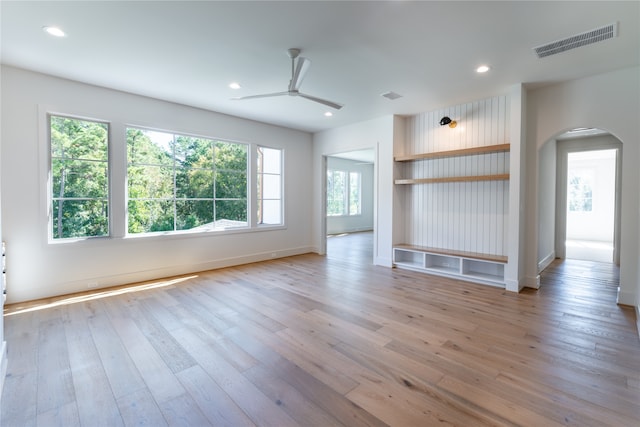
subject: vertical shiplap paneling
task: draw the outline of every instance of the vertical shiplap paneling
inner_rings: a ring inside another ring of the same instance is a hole
[[[418,227],[420,229],[420,233],[417,237],[418,239],[417,243],[420,245],[424,245],[425,241],[426,231],[425,226],[427,223],[424,219],[424,214],[423,216],[425,201],[425,194],[418,186],[414,186],[418,192],[416,199],[416,209],[415,214],[418,215],[418,218],[422,217],[422,221],[417,221]],[[421,150],[424,149],[424,139],[429,136],[424,134],[424,127],[427,120],[426,116],[422,113],[421,118],[418,124],[417,131],[419,133],[419,137],[417,141],[417,149]],[[427,172],[423,163],[417,161],[417,168],[416,173],[420,176]]]
[[[508,191],[508,181],[486,181],[480,182],[421,184],[407,186],[407,204],[404,217],[406,234],[410,244],[501,255],[505,255],[507,251]],[[413,154],[509,143],[509,109],[507,96],[497,96],[490,98],[419,114],[407,120],[405,154]],[[404,171],[406,177],[439,177],[509,173],[509,153],[492,153],[480,155],[422,160],[406,163]],[[444,115],[458,122],[458,126],[453,129],[438,124]]]

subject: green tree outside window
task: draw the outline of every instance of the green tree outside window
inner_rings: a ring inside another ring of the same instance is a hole
[[[103,236],[109,236],[109,186],[108,141],[109,129],[107,124],[98,122],[51,115],[49,119],[50,125],[50,156],[51,183],[50,214],[52,239],[81,238]]]
[[[242,144],[133,128],[128,128],[127,132],[128,160],[128,230],[129,234],[165,231],[188,230],[194,229],[213,230],[248,225],[247,212],[247,169],[248,147]]]

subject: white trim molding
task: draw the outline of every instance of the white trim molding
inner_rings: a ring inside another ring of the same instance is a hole
[[[553,262],[556,257],[556,255],[555,251],[552,251],[540,261],[538,263],[538,273],[542,272],[545,269]],[[538,288],[539,286],[539,275],[538,277]]]

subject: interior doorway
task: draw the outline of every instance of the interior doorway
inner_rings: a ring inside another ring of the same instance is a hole
[[[326,254],[330,257],[351,258],[362,260],[364,254],[371,254],[367,262],[373,263],[373,241],[372,237],[374,229],[375,167],[375,149],[365,149],[335,154],[326,157],[325,165],[325,206]],[[358,238],[343,238],[354,234],[363,234]]]
[[[616,148],[605,150],[594,150],[568,153],[567,163],[566,242],[566,259],[573,259],[613,263],[615,203],[615,194]]]
[[[619,264],[620,256],[619,252],[621,200],[620,196],[622,143],[612,135],[605,132],[590,129],[588,135],[565,135],[558,138],[557,147],[556,239],[555,250],[557,257],[571,259]]]

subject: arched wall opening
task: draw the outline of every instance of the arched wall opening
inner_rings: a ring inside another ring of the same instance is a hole
[[[526,120],[524,126],[526,154],[525,158],[526,192],[525,201],[520,207],[520,215],[525,224],[525,260],[524,273],[527,283],[536,284],[538,265],[538,234],[541,223],[538,219],[539,208],[538,173],[539,152],[547,143],[568,130],[586,126],[607,130],[623,143],[620,227],[620,281],[617,302],[624,305],[637,306],[639,315],[638,295],[640,291],[640,223],[638,213],[640,209],[640,194],[637,190],[640,183],[640,168],[636,167],[640,159],[640,123],[637,119],[640,113],[640,104],[637,94],[640,90],[639,67],[632,67],[543,87],[527,89],[525,102]]]
[[[574,153],[611,149],[616,151],[615,184],[615,193],[612,197],[614,201],[614,211],[612,221],[613,234],[612,239],[614,248],[610,262],[620,263],[621,201],[622,164],[621,159],[623,145],[621,141],[605,129],[582,128],[578,130],[572,130],[559,132],[545,142],[537,151],[537,228],[537,273],[541,272],[556,258],[565,258],[566,252],[567,230],[568,226],[567,221],[568,210],[567,205],[567,170],[569,154]]]

